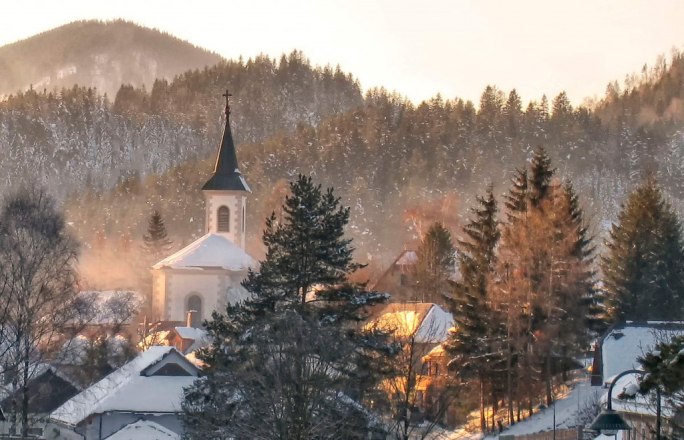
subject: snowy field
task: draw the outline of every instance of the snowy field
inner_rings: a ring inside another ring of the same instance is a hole
[[[573,387],[565,393],[558,396],[555,405],[556,429],[574,428],[584,420],[587,425],[587,409],[598,402],[605,390],[600,387],[591,387],[588,377],[583,376],[575,382]],[[531,417],[504,430],[501,435],[521,435],[553,430],[554,406],[540,410]],[[463,428],[452,431],[443,431],[435,432],[427,438],[431,440],[495,440],[499,439],[499,433],[483,437],[480,433],[469,432]]]

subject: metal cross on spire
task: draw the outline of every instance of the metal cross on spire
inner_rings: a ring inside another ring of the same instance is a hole
[[[226,101],[225,112],[227,117],[231,116],[230,115],[230,105],[229,98],[233,96],[231,93],[230,94],[227,88],[225,92],[222,96],[225,97]]]

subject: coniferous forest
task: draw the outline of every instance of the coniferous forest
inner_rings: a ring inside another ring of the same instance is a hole
[[[243,171],[253,190],[249,212],[249,246],[257,256],[261,251],[257,239],[263,220],[282,195],[287,181],[300,172],[309,173],[333,185],[352,208],[350,231],[357,245],[357,257],[381,266],[388,263],[404,245],[419,237],[428,223],[440,219],[453,229],[462,223],[464,214],[475,202],[474,195],[492,183],[496,195],[504,194],[517,167],[524,167],[536,147],[544,147],[558,168],[559,179],[571,179],[591,230],[599,238],[605,237],[629,191],[646,175],[655,175],[678,212],[682,209],[682,173],[684,169],[681,98],[684,58],[678,53],[622,83],[609,84],[603,99],[574,108],[565,94],[526,100],[515,92],[486,87],[478,104],[439,96],[416,105],[396,93],[376,88],[362,95],[358,82],[340,69],[312,67],[302,53],[294,52],[277,61],[263,57],[246,61],[228,61],[204,70],[187,72],[171,81],[156,81],[150,91],[124,85],[111,103],[92,90],[76,88],[59,92],[29,91],[10,98],[3,104],[0,116],[6,145],[16,152],[6,163],[6,186],[22,180],[16,169],[33,169],[44,183],[55,184],[68,200],[68,214],[86,243],[120,252],[140,240],[149,210],[158,209],[166,220],[169,232],[179,247],[201,233],[203,204],[198,187],[211,170],[222,124],[222,99],[219,92],[227,87],[234,92],[232,124]],[[19,137],[11,127],[25,127]]]
[[[421,302],[440,304],[454,316],[441,350],[448,380],[423,416],[437,424],[447,419],[448,398],[459,396],[457,418],[476,411],[481,432],[503,429],[534,413],[540,401],[552,406],[557,389],[609,324],[622,320],[679,320],[684,314],[684,245],[680,218],[684,211],[684,54],[677,51],[607,87],[601,96],[574,106],[564,91],[554,96],[526,97],[493,85],[484,88],[478,103],[441,95],[417,104],[394,91],[377,88],[364,91],[352,74],[337,66],[313,66],[301,51],[274,58],[219,60],[211,66],[176,72],[123,84],[112,94],[82,83],[60,88],[35,85],[0,100],[0,192],[7,193],[27,185],[46,186],[66,213],[57,223],[74,243],[68,262],[75,261],[80,241],[79,289],[130,288],[151,296],[150,266],[205,233],[205,207],[201,187],[211,173],[225,121],[223,91],[232,93],[230,120],[241,171],[252,191],[247,208],[247,252],[262,262],[241,284],[254,296],[205,322],[214,347],[198,352],[208,378],[186,391],[184,424],[198,438],[210,431],[245,439],[260,429],[280,428],[279,438],[325,438],[332,431],[359,438],[378,423],[371,410],[397,421],[397,438],[409,439],[418,383],[431,353],[415,353],[401,364],[408,344],[380,327],[369,329],[371,307],[389,300],[389,294],[369,287],[404,248],[416,250],[416,293]],[[276,394],[294,403],[292,413],[268,421],[259,398],[247,412],[241,407],[254,396],[267,400]],[[298,385],[308,380],[306,358],[322,359],[328,355],[309,403]],[[670,398],[681,399],[681,381],[664,374],[644,387],[673,383]],[[404,385],[401,393],[381,393],[388,377]],[[196,64],[215,57],[184,44]],[[670,358],[681,348],[681,340],[661,346]],[[658,372],[662,360],[648,356],[640,362]],[[293,349],[287,358],[270,352],[274,345]],[[69,274],[70,295],[78,282]]]

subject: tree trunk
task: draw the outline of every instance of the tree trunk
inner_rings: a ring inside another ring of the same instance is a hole
[[[487,429],[487,423],[485,415],[485,393],[484,378],[481,372],[479,376],[480,392],[480,420],[481,430],[484,434]]]
[[[552,405],[553,401],[552,389],[551,376],[551,356],[549,352],[546,356],[544,372],[545,379],[546,393],[546,400],[547,406]]]
[[[508,421],[509,425],[512,425],[514,421],[514,411],[513,406],[514,402],[513,393],[513,387],[512,354],[512,350],[509,343],[506,368],[507,374],[507,382],[506,387],[507,387]]]
[[[22,437],[28,437],[29,423],[28,416],[29,418],[29,391],[28,387],[30,363],[29,356],[29,345],[26,340],[24,348],[23,358],[22,385],[21,396],[22,400],[21,411],[21,424],[22,422],[21,433]]]

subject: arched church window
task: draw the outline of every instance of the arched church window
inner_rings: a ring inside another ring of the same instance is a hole
[[[197,295],[192,295],[188,298],[187,303],[186,312],[189,316],[188,320],[191,327],[199,328],[202,324],[202,299]]]
[[[229,208],[225,206],[221,206],[218,210],[217,215],[217,224],[218,222],[217,228],[218,232],[230,232],[230,212]]]
[[[242,211],[242,233],[246,232],[245,231],[245,224],[246,218],[245,211],[245,207],[243,204]]]

